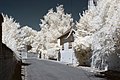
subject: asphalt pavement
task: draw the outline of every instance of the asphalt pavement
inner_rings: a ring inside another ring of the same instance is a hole
[[[26,77],[26,80],[104,80],[106,79],[99,78],[94,76],[94,74],[86,71],[82,69],[80,69],[73,67],[62,64],[55,62],[44,60],[32,59],[28,59],[24,62],[30,65],[27,65],[25,71],[26,69],[26,75],[25,73]]]

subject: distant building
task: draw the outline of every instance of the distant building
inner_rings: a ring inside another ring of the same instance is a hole
[[[58,58],[59,56],[60,61],[63,62],[67,62],[65,63],[76,65],[77,64],[77,60],[75,56],[75,53],[73,47],[74,38],[73,33],[75,32],[71,29],[69,29],[69,30],[64,33],[64,34],[59,37],[58,38],[58,42],[59,46],[61,46],[60,52]]]

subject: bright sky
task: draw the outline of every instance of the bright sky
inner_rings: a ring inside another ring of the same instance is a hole
[[[23,26],[27,25],[33,28],[34,29],[39,30],[39,27],[40,19],[44,17],[43,16],[47,13],[49,9],[53,8],[55,9],[58,4],[60,4],[64,5],[65,12],[68,13],[72,13],[72,18],[73,16],[74,20],[78,20],[79,18],[79,13],[82,13],[83,11],[83,10],[87,9],[88,0],[0,0],[0,10],[1,10],[0,12],[8,15],[13,17],[13,19],[14,17],[16,21],[20,23],[21,26]]]

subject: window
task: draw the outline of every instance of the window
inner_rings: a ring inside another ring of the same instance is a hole
[[[72,47],[72,42],[69,42],[69,49],[73,48]]]
[[[94,5],[97,6],[97,1],[95,0],[93,0]]]
[[[64,43],[62,46],[62,50],[64,50]]]

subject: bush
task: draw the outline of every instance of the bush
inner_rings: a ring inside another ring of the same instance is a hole
[[[79,67],[80,65],[83,66],[90,66],[91,60],[90,61],[91,53],[91,48],[89,47],[85,49],[82,49],[81,47],[77,47],[79,48],[75,49],[75,55],[79,63]]]

